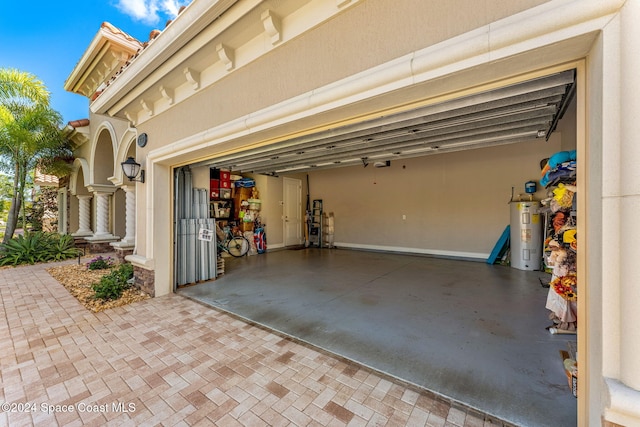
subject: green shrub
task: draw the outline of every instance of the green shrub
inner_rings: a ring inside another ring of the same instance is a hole
[[[74,247],[72,235],[60,235],[56,233],[46,233],[38,231],[36,232],[28,232],[23,235],[19,235],[10,240],[5,244],[0,244],[0,266],[10,265],[33,264],[38,262],[57,261],[75,257],[79,255],[79,249]]]
[[[43,252],[45,248],[44,238],[39,231],[34,233],[27,233],[23,235],[19,235],[10,240],[5,244],[1,244],[2,257],[0,260],[0,265],[7,265],[34,264],[43,260],[44,256]]]
[[[110,273],[102,277],[99,283],[93,285],[93,289],[95,292],[95,298],[105,300],[117,300],[122,294],[122,292],[130,287],[128,282],[133,276],[133,266],[127,263],[121,265]]]
[[[63,235],[55,234],[51,234],[52,238],[47,260],[58,261],[77,257],[80,253],[80,249],[75,247],[73,236],[67,234]]]
[[[87,263],[87,267],[89,270],[93,270],[106,269],[111,268],[114,264],[113,259],[110,257],[105,258],[101,256],[98,256]]]

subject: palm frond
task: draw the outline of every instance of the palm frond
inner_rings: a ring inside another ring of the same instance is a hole
[[[48,105],[50,98],[50,93],[42,81],[32,74],[12,68],[0,68],[0,103],[5,103],[3,101],[18,100],[22,103],[27,100],[33,103]]]

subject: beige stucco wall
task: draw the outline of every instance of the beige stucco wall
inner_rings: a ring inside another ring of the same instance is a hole
[[[112,227],[113,225],[112,233],[116,236],[123,238],[126,232],[126,221],[125,202],[125,192],[119,188],[113,195],[113,210]]]
[[[93,171],[85,180],[90,184],[95,184],[112,185],[106,178],[112,177],[115,173],[119,172],[119,163],[115,157],[129,126],[127,121],[107,116],[95,114],[90,114],[90,125],[89,123],[90,135],[89,140],[76,149],[74,153],[76,158],[80,158],[85,159],[90,166],[93,166]],[[84,182],[77,186],[79,192],[81,192],[80,188]]]
[[[156,115],[140,126],[140,130],[150,134],[149,151],[165,145],[333,82],[487,24],[501,18],[545,2],[540,0],[501,1],[447,0],[432,1],[416,0],[367,0],[358,3],[333,19],[276,49],[250,64],[238,69],[215,84],[200,91],[174,108]],[[222,147],[203,150],[202,155],[210,155]],[[465,12],[451,14],[451,9]]]
[[[560,150],[560,134],[554,134],[550,141],[539,140],[518,144],[401,160],[392,160],[390,167],[376,168],[372,165],[320,171],[310,174],[311,197],[322,199],[325,211],[335,213],[335,245],[369,246],[379,249],[387,248],[456,256],[486,258],[509,221],[509,206],[512,186],[516,196],[521,193],[524,200],[529,200],[524,191],[525,181],[540,179],[540,160]],[[538,186],[537,201],[545,196],[545,191]]]

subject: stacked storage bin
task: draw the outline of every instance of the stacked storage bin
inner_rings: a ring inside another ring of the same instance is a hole
[[[231,199],[231,176],[230,171],[216,169],[215,167],[210,170],[210,200],[225,199]]]

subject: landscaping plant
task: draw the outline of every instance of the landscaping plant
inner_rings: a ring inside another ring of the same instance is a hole
[[[99,283],[93,285],[93,289],[95,292],[95,298],[105,300],[117,300],[122,294],[122,292],[130,287],[129,281],[133,276],[133,267],[130,263],[121,264],[121,265],[110,273],[102,277]]]
[[[79,256],[79,249],[75,248],[72,236],[68,235],[60,235],[56,233],[32,232],[28,232],[23,235],[19,235],[5,243],[0,244],[0,266],[12,265],[15,266],[23,264],[34,264],[39,262],[58,261]]]
[[[107,269],[113,267],[114,263],[112,258],[110,257],[105,258],[101,256],[98,256],[87,263],[87,268],[90,270],[94,270]]]

